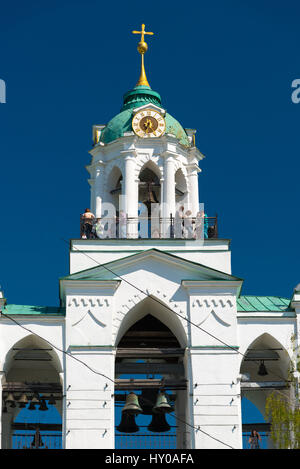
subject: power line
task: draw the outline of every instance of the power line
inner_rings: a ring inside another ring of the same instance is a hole
[[[23,329],[48,343],[51,347],[68,356],[72,358],[87,368],[92,372],[105,378],[112,382],[114,384],[116,384],[115,380],[114,380],[102,373],[95,370],[88,365],[84,362],[68,352],[54,345],[48,340],[44,338],[30,329],[24,326],[14,319],[8,315],[7,315],[1,311],[1,316],[3,316],[10,320]],[[211,435],[201,429],[200,426],[197,427],[181,419],[175,415],[171,415],[176,419],[196,430],[201,432],[213,439],[234,450],[234,448],[222,441],[217,439]],[[154,404],[149,401],[149,403]]]

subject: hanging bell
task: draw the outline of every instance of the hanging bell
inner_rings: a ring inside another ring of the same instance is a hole
[[[23,393],[18,401],[19,407],[20,408],[25,408],[27,406],[28,402],[28,400],[26,394]]]
[[[157,398],[155,406],[153,408],[153,413],[169,413],[173,411],[174,410],[170,404],[167,396],[165,392],[159,392]]]
[[[31,400],[30,404],[28,408],[28,410],[35,410],[35,406],[39,404],[40,404],[39,397],[36,393]]]
[[[126,401],[124,406],[122,410],[122,413],[128,413],[126,414],[136,415],[142,413],[143,411],[139,404],[138,396],[135,393],[131,392],[126,397]]]
[[[269,375],[268,374],[268,373],[266,368],[264,364],[264,361],[262,361],[259,367],[258,373],[257,374],[261,376]]]
[[[15,408],[16,406],[14,397],[12,393],[9,393],[6,400],[5,401],[6,404],[10,404],[11,409],[12,408]]]
[[[48,407],[47,407],[45,399],[41,399],[41,403],[39,409],[37,410],[43,411],[47,411],[48,409]]]
[[[139,429],[135,421],[135,415],[124,412],[122,412],[122,416],[121,421],[118,427],[117,428],[118,431],[124,433],[134,433],[138,431]]]
[[[49,398],[48,403],[50,405],[55,405],[56,403],[56,401],[52,393]]]
[[[171,427],[170,426],[166,420],[165,413],[160,412],[162,413],[153,413],[152,421],[151,422],[148,427],[147,427],[149,431],[157,433],[169,431]]]

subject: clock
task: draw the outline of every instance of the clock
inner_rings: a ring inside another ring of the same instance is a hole
[[[159,112],[149,109],[147,110],[143,110],[136,113],[133,118],[132,122],[132,126],[135,134],[142,138],[155,137],[159,137],[163,135],[165,131],[166,126],[165,121],[163,117]]]

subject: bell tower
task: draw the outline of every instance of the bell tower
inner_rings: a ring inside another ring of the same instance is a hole
[[[141,31],[133,31],[134,34],[142,34],[137,48],[141,58],[141,71],[139,79],[135,87],[124,95],[121,111],[105,126],[94,125],[93,130],[93,147],[90,153],[93,159],[87,169],[90,175],[91,197],[91,209],[97,219],[105,217],[109,221],[115,218],[118,222],[126,217],[126,237],[131,238],[151,237],[151,232],[155,237],[168,238],[175,236],[172,226],[179,207],[183,206],[191,218],[196,217],[199,207],[198,174],[200,170],[198,164],[203,157],[195,145],[195,131],[184,129],[178,121],[168,113],[163,106],[159,93],[151,89],[147,80],[144,63],[144,56],[148,48],[144,35],[154,35],[146,31],[143,24]],[[140,220],[151,219],[153,229],[149,230]],[[113,235],[121,238],[121,229]]]

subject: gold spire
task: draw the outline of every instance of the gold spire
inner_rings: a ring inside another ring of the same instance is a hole
[[[141,39],[138,45],[137,49],[138,51],[141,55],[141,70],[140,77],[136,85],[137,86],[141,86],[141,85],[150,87],[149,83],[148,83],[145,71],[144,62],[144,55],[146,52],[148,48],[147,44],[144,40],[144,35],[149,34],[147,35],[152,35],[155,33],[151,32],[146,32],[145,30],[145,26],[146,25],[142,24],[141,31],[132,31],[133,34],[141,34]]]

